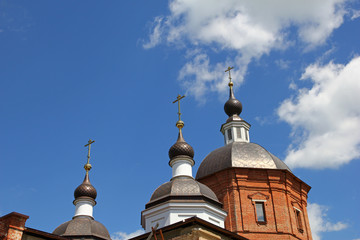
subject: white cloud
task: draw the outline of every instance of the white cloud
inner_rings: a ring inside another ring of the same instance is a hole
[[[147,48],[154,47],[162,42],[182,47],[193,48],[212,49],[215,53],[219,51],[233,51],[236,55],[234,63],[237,69],[246,69],[251,60],[258,58],[265,54],[269,54],[273,49],[284,49],[295,42],[300,41],[309,49],[313,48],[324,43],[334,30],[340,26],[346,13],[345,7],[347,0],[308,0],[298,1],[278,0],[272,1],[254,0],[250,1],[242,0],[201,0],[197,1],[189,0],[169,0],[170,15],[155,18],[153,29],[149,41],[143,46]],[[214,85],[217,92],[223,89],[222,76],[211,81],[206,77],[201,78],[191,72],[187,74],[186,69],[204,55],[196,56],[182,69],[180,80],[185,79],[186,85],[192,94],[203,94],[204,90],[198,91],[192,91],[193,84],[189,84],[189,77],[198,77],[194,80],[196,86],[201,86],[214,91]],[[227,65],[219,62],[211,65],[208,58],[204,69],[208,69],[207,73],[213,73],[221,65],[221,70],[226,69]],[[288,34],[295,28],[297,39],[289,39],[294,34]],[[246,72],[242,70],[241,79]],[[205,54],[209,56],[207,51],[200,54]]]
[[[303,81],[308,79],[312,81],[313,85],[310,89],[304,88],[298,89],[294,98],[290,98],[283,101],[277,112],[281,120],[285,121],[291,125],[293,142],[289,147],[285,162],[291,167],[324,168],[335,168],[360,157],[360,114],[360,109],[359,105],[360,101],[360,57],[355,57],[346,65],[330,63],[323,66],[316,64],[308,66],[301,78]]]
[[[163,18],[161,17],[156,17],[153,24],[152,32],[150,36],[150,38],[148,42],[143,44],[143,46],[146,50],[147,49],[151,48],[155,46],[160,42],[161,29],[161,24],[163,20]]]
[[[134,232],[130,233],[121,232],[117,232],[113,234],[112,233],[111,239],[114,240],[126,240],[140,235],[146,232],[142,229],[139,229]]]
[[[285,60],[281,59],[278,60],[277,61],[276,59],[275,64],[279,66],[280,69],[288,69],[289,67],[290,61]]]
[[[321,234],[325,232],[340,231],[347,228],[349,226],[348,225],[342,222],[331,223],[327,218],[327,213],[328,209],[324,206],[314,203],[309,203],[307,207],[308,215],[311,229],[312,233],[313,240],[320,240],[321,238]]]
[[[196,53],[196,56],[192,58],[192,60],[186,63],[180,71],[179,78],[187,90],[187,94],[193,95],[201,103],[205,102],[203,96],[207,90],[218,92],[220,93],[225,91],[227,88],[227,84],[229,80],[224,71],[224,65],[219,63],[214,66],[210,66],[210,59],[206,54],[202,53]],[[237,83],[235,87],[239,87],[238,83],[242,83],[243,79],[242,75],[246,69],[237,70],[235,69],[231,71],[231,75],[233,79],[237,79]],[[230,61],[226,63],[225,62],[225,66],[231,66],[233,65]]]
[[[354,20],[360,17],[360,10],[353,10],[352,13],[351,20]]]

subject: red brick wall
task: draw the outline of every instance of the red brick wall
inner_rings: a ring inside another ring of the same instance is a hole
[[[307,204],[307,197],[310,187],[287,170],[280,170],[241,168],[230,168],[198,180],[210,187],[224,205],[224,210],[229,212],[225,222],[225,228],[230,231],[235,232],[242,236],[255,240],[286,240],[295,239],[308,240],[312,240],[308,217],[306,208]],[[256,214],[254,200],[262,200],[264,203],[266,222],[260,223],[256,221]],[[300,214],[302,225],[302,230],[298,230],[297,220],[295,212],[296,209],[300,210]]]
[[[11,213],[6,215],[0,218],[0,239],[3,240],[21,240],[25,226],[25,222],[30,217],[19,213],[13,212]]]

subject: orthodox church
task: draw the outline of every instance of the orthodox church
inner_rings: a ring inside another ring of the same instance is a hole
[[[224,146],[212,151],[203,159],[194,179],[192,172],[192,168],[195,163],[194,158],[194,149],[185,141],[183,133],[184,123],[181,119],[180,101],[184,96],[178,96],[174,103],[178,103],[178,112],[179,118],[176,124],[179,131],[177,141],[169,148],[169,165],[172,170],[172,179],[156,188],[141,214],[141,224],[146,233],[131,240],[169,239],[176,240],[214,239],[287,240],[295,239],[308,240],[312,239],[307,212],[307,197],[311,187],[294,175],[285,163],[258,144],[250,142],[250,124],[240,117],[242,110],[242,103],[235,98],[230,66],[226,71],[229,75],[229,98],[223,107],[228,117],[220,129],[224,137]],[[45,239],[62,239],[111,240],[110,234],[104,225],[94,219],[93,214],[93,208],[96,204],[97,191],[90,182],[89,173],[91,166],[89,162],[91,144],[95,141],[89,140],[88,145],[88,160],[84,167],[86,171],[84,180],[74,191],[75,214],[71,220],[62,224],[49,233],[26,227],[25,223],[28,216],[13,212],[0,218],[0,239],[18,240]]]

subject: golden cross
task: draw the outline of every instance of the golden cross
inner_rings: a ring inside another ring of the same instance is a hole
[[[84,167],[87,172],[92,168],[91,164],[89,163],[90,157],[91,144],[95,142],[96,141],[94,141],[90,139],[89,138],[88,144],[84,145],[84,147],[88,147],[87,163]]]
[[[234,69],[234,67],[230,67],[230,65],[227,69],[226,71],[225,69],[225,72],[229,72],[229,77],[230,83],[229,81],[229,86],[232,85],[232,80],[231,82],[232,77],[231,79],[231,74],[230,70]]]
[[[186,95],[180,96],[182,95],[178,95],[176,100],[172,102],[174,103],[178,102],[178,109],[179,121],[181,121],[181,117],[180,104],[180,100],[184,98],[185,96]]]

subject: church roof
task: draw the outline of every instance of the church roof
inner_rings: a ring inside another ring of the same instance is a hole
[[[233,132],[226,138],[226,145],[215,150],[208,154],[201,163],[197,172],[196,179],[200,179],[207,176],[226,169],[234,167],[245,168],[275,169],[279,169],[291,171],[285,163],[258,144],[249,142],[247,132],[250,125],[239,116],[242,111],[242,105],[240,101],[235,98],[233,90],[233,83],[231,80],[230,70],[234,67],[230,67],[224,72],[229,72],[229,98],[224,106],[224,110],[228,117],[226,123],[222,125],[221,130],[225,136],[224,130],[226,127],[228,131],[234,131],[234,126],[239,123],[244,123],[248,127],[245,130],[245,139],[236,136],[236,140],[232,140]],[[227,140],[229,137],[232,141]]]
[[[75,236],[87,237],[87,239],[98,239],[96,238],[110,240],[110,235],[108,231],[104,225],[88,216],[77,216],[79,217],[75,217],[71,220],[62,224],[54,230],[53,234],[59,235],[65,237],[77,237]]]
[[[170,181],[163,184],[156,189],[153,193],[150,200],[146,205],[146,208],[156,205],[162,202],[166,202],[166,201],[175,199],[182,200],[203,200],[211,202],[211,203],[222,207],[222,205],[219,201],[215,194],[210,188],[191,177],[183,176],[185,177],[175,177]]]
[[[228,168],[234,167],[251,168],[274,169],[282,169],[286,170],[291,171],[285,163],[261,146],[257,144],[248,142],[233,142],[228,144],[213,151],[205,157],[198,169],[196,179],[200,179],[204,177]]]

